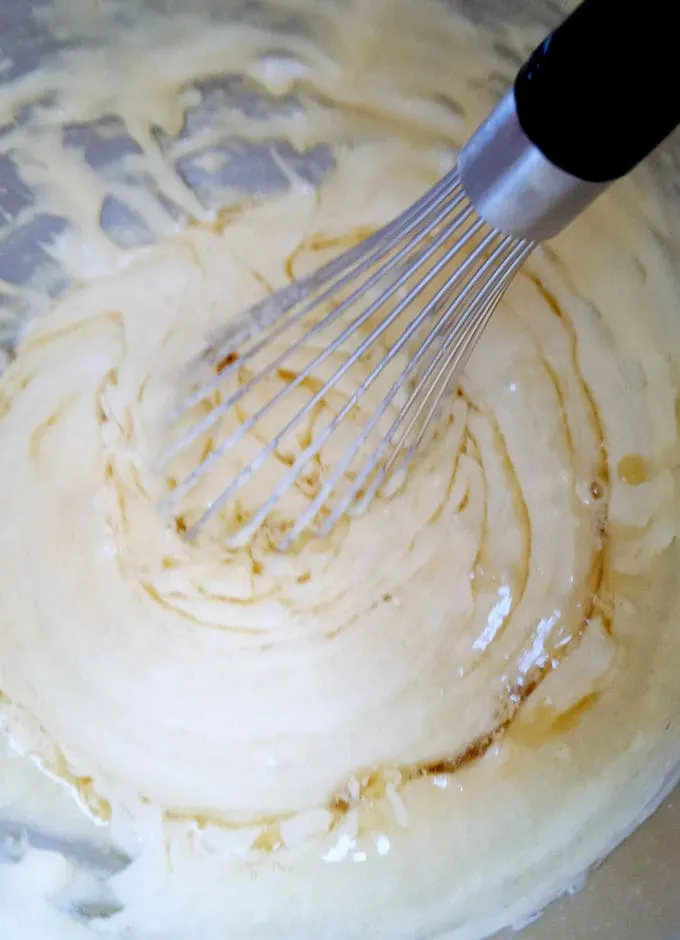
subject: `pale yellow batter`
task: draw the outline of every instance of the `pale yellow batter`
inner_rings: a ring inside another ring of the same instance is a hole
[[[277,286],[319,262],[312,245],[380,226],[403,209],[452,164],[454,149],[493,103],[488,75],[511,77],[513,65],[462,20],[413,0],[373,0],[341,9],[301,1],[274,7],[303,17],[309,35],[284,35],[265,26],[213,25],[190,15],[142,19],[133,33],[112,34],[108,55],[84,53],[5,93],[2,104],[10,117],[26,97],[50,86],[57,102],[12,135],[13,154],[49,211],[65,212],[74,224],[49,250],[78,284],[43,319],[34,321],[0,382],[0,822],[30,826],[30,844],[16,843],[0,870],[0,937],[75,940],[99,935],[164,940],[479,938],[526,918],[571,885],[655,806],[674,780],[680,757],[680,605],[677,586],[679,291],[669,257],[680,243],[644,174],[615,188],[556,242],[535,255],[513,285],[466,370],[445,431],[412,467],[407,486],[321,540],[281,555],[263,530],[243,549],[226,551],[218,527],[189,544],[156,508],[168,481],[157,470],[160,431],[185,365],[210,333]],[[178,133],[193,81],[218,70],[246,74],[274,97],[299,92],[306,109],[258,122],[233,111],[198,133],[204,143],[226,133],[258,142],[282,133],[300,149],[330,140],[336,165],[316,191],[285,164],[287,191],[253,203],[242,202],[217,220],[170,170],[149,129]],[[187,229],[129,182],[129,171],[97,179],[61,144],[50,117],[58,106],[62,122],[119,112],[141,146],[125,169],[152,168],[161,193],[194,220]],[[96,229],[105,194],[125,198],[160,241],[135,251],[117,247]],[[255,442],[246,440],[226,475],[252,454]],[[307,498],[295,492],[281,510],[293,516]],[[507,35],[521,53],[536,37]],[[79,26],[100,14],[84,3]],[[29,284],[25,295],[37,304],[41,284]]]

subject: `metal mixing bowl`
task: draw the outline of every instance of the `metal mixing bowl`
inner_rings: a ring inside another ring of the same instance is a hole
[[[595,872],[580,891],[555,903],[539,920],[521,930],[525,940],[678,940],[680,929],[680,790]],[[64,219],[32,210],[33,197],[8,155],[0,155],[0,345],[11,355],[12,345],[26,312],[6,285],[20,285],[39,271],[46,295],[56,296],[68,286],[62,274],[42,246],[65,226]],[[0,51],[8,60],[0,81],[8,81],[29,73],[65,43],[40,27],[41,18],[33,15],[37,9],[49,7],[51,0],[0,0]],[[535,25],[540,33],[552,27],[570,4],[539,0],[446,0],[502,40],[508,24]],[[264,194],[277,192],[287,184],[268,150],[258,150],[233,141],[224,143],[229,152],[223,185]],[[111,166],[136,146],[113,116],[104,123],[69,125],[63,131],[86,156],[94,170]],[[651,160],[653,169],[668,198],[680,206],[680,141],[676,138]],[[213,86],[202,89],[205,108],[235,106],[245,109],[258,105],[235,76],[214,79]],[[123,205],[111,200],[102,211],[101,225],[118,239],[123,231],[130,245],[145,243],[149,236]],[[312,182],[319,180],[332,165],[328,150],[322,146],[305,153],[295,153],[282,141],[280,150]],[[176,161],[177,171],[202,199],[209,191],[202,166],[191,154]],[[126,16],[134,19],[135,0],[125,0]],[[45,844],[45,838],[34,832],[30,837],[39,844]],[[182,7],[182,0],[167,0],[169,7]],[[192,8],[192,0],[183,0],[186,8]],[[148,0],[158,7],[163,0]]]

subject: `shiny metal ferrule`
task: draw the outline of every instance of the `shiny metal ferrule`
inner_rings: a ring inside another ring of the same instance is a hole
[[[610,183],[596,183],[583,181],[562,170],[547,159],[525,134],[517,115],[514,92],[512,88],[464,147],[459,157],[458,166],[461,182],[467,196],[482,218],[496,229],[519,238],[540,242],[555,236],[580,214]]]

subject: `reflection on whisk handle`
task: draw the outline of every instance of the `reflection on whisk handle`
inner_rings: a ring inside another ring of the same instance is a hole
[[[674,4],[666,0],[586,0],[534,51],[517,76],[514,88],[517,113],[522,129],[548,160],[569,174],[590,182],[612,181],[625,175],[664,140],[680,121],[680,70],[678,66],[679,45]]]
[[[555,236],[614,180],[627,173],[671,132],[680,120],[680,100],[673,47],[675,32],[668,0],[647,0],[642,4],[628,0],[586,0],[532,54],[518,74],[514,86],[464,147],[459,158],[460,179],[466,194],[484,220],[502,232],[537,242]]]

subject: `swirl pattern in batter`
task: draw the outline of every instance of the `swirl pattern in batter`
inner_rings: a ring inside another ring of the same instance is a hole
[[[133,254],[119,270],[80,286],[31,327],[0,384],[0,516],[0,677],[8,780],[25,790],[24,813],[58,832],[80,831],[61,802],[73,799],[104,841],[132,859],[121,872],[99,880],[95,891],[111,900],[110,917],[92,918],[88,930],[140,937],[415,937],[439,931],[452,938],[481,937],[538,909],[612,846],[659,796],[678,758],[678,597],[671,584],[677,563],[677,361],[658,339],[678,300],[672,273],[628,183],[604,198],[550,250],[539,252],[512,286],[468,366],[441,433],[409,470],[408,484],[328,536],[281,555],[273,546],[277,531],[312,498],[303,488],[290,491],[276,519],[239,550],[223,547],[233,506],[203,538],[187,543],[184,518],[169,526],[157,503],[173,476],[158,481],[158,433],[177,389],[177,376],[211,331],[318,261],[314,246],[354,238],[392,218],[442,171],[439,157],[402,138],[360,142],[336,155],[336,168],[317,193],[295,184],[287,193],[231,213],[225,225],[202,223]],[[73,866],[62,857],[29,852],[7,877],[21,903],[73,894]],[[219,480],[238,471],[259,444],[246,436]],[[200,439],[171,470],[179,478],[208,444]],[[323,407],[335,412],[353,389],[349,381]],[[49,912],[48,940],[72,929]]]

